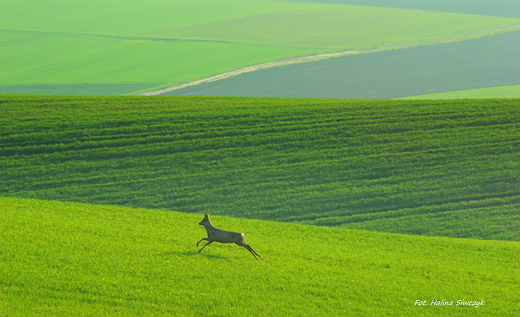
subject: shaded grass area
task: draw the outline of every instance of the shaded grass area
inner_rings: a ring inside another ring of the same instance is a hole
[[[0,174],[2,195],[176,210],[186,212],[215,214],[333,226],[348,226],[373,230],[488,239],[520,240],[515,209],[520,202],[519,183],[519,113],[516,99],[492,99],[421,101],[405,100],[341,100],[209,97],[58,97],[2,96],[0,106]],[[457,219],[453,229],[444,228],[449,219]],[[495,229],[482,230],[480,220]]]
[[[224,229],[245,232],[247,241],[262,255],[258,262],[244,249],[234,245],[213,244],[196,254],[195,242],[205,236],[204,229],[196,224],[203,216],[160,210],[153,210],[10,198],[0,198],[2,204],[0,259],[0,310],[7,315],[41,316],[116,315],[134,316],[153,315],[198,316],[260,316],[342,315],[357,316],[513,316],[519,313],[517,291],[520,282],[518,272],[520,248],[518,242],[490,241],[411,236],[223,217],[213,217],[213,224]],[[482,306],[457,305],[457,301],[484,301]],[[432,300],[453,302],[453,306],[430,305]],[[428,302],[423,306],[415,305],[418,300]]]

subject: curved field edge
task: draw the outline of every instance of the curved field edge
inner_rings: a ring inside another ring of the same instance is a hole
[[[438,100],[434,101],[397,100],[361,100],[199,97],[102,97],[0,96],[0,194],[10,196],[167,209],[201,214],[205,212],[232,216],[333,226],[343,226],[395,232],[474,238],[520,240],[516,210],[520,201],[519,116],[517,99]],[[490,227],[487,231],[480,222]]]
[[[427,40],[416,42],[411,42],[403,43],[344,51],[340,52],[326,53],[296,57],[263,63],[249,66],[218,74],[213,76],[201,79],[195,81],[182,83],[171,86],[165,86],[158,89],[140,91],[135,93],[137,95],[150,96],[155,95],[159,95],[185,88],[213,82],[252,72],[277,67],[281,67],[296,64],[313,62],[333,58],[355,55],[381,52],[399,49],[405,49],[423,46],[432,45],[444,44],[474,39],[506,33],[520,30],[520,24],[507,27],[447,37]],[[507,97],[498,95],[496,98]]]
[[[433,45],[368,54],[361,54],[263,70],[218,81],[165,93],[169,95],[200,95],[223,96],[335,98],[376,99],[387,99],[467,89],[513,85],[518,84],[518,69],[513,65],[520,65],[520,56],[514,53],[520,50],[520,30],[471,40],[445,44]],[[493,53],[494,58],[490,58],[490,48],[494,48]]]
[[[398,99],[453,99],[476,98],[520,98],[520,85],[512,85],[510,86],[491,87],[475,89],[456,91],[441,93],[423,95],[413,96]]]
[[[223,229],[245,232],[247,241],[262,257],[257,261],[246,250],[234,245],[213,244],[197,254],[195,243],[206,235],[204,229],[197,225],[203,216],[160,210],[154,210],[2,197],[0,261],[0,310],[7,315],[39,316],[43,314],[67,316],[88,315],[114,315],[251,316],[255,315],[284,316],[318,315],[381,316],[514,316],[520,313],[517,294],[520,277],[518,273],[520,246],[518,242],[489,241],[411,236],[243,219],[216,216],[212,218],[213,224]],[[433,305],[435,301],[444,301],[453,305]]]

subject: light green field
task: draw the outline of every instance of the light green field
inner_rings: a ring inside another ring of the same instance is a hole
[[[413,42],[452,36],[501,27],[509,23],[518,23],[519,19],[486,18],[481,16],[411,10],[343,5],[329,5],[323,6],[263,14],[247,17],[166,30],[147,34],[156,37],[206,39],[250,43],[274,44],[307,47],[329,48],[335,51],[359,49],[377,46]]]
[[[223,217],[212,217],[214,226],[229,230],[245,232],[247,241],[262,257],[257,261],[246,250],[235,245],[212,244],[198,254],[195,243],[206,235],[204,229],[197,224],[203,216],[166,211],[9,198],[0,198],[2,204],[0,259],[0,310],[4,316],[305,316],[513,316],[520,314],[518,299],[520,244],[516,242],[439,238],[401,235]],[[453,302],[452,306],[431,306],[432,300]],[[458,305],[463,302],[484,301],[482,306]],[[417,305],[418,301],[425,301],[426,305]]]
[[[515,85],[513,86],[509,86],[493,87],[477,89],[458,91],[443,93],[414,96],[399,99],[453,99],[476,98],[520,98],[520,85]]]
[[[180,0],[124,1],[63,1],[43,2],[35,0],[15,1],[4,1],[0,16],[0,93],[17,93],[43,91],[50,93],[107,94],[127,94],[199,79],[247,66],[291,57],[428,40],[499,28],[520,23],[517,19],[399,9],[288,1],[209,0],[185,1]]]
[[[10,32],[0,32],[5,38],[10,40],[10,50],[2,51],[2,58],[9,62],[4,64],[4,73],[0,76],[7,85],[22,85],[29,89],[34,85],[65,85],[77,84],[104,85],[111,86],[115,94],[128,94],[136,91],[133,86],[122,92],[117,87],[123,84],[138,84],[144,87],[158,87],[163,83],[195,80],[208,74],[216,74],[235,68],[263,62],[267,60],[283,58],[288,55],[301,53],[305,51],[312,53],[310,49],[248,44],[191,41],[155,41],[120,39],[91,36],[80,36]],[[37,46],[40,50],[36,55],[33,51]],[[20,52],[27,52],[24,56],[20,58]]]

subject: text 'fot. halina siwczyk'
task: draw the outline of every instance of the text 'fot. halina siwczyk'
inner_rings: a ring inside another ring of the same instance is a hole
[[[455,301],[449,301],[445,299],[439,300],[435,299],[430,301],[426,300],[416,300],[414,304],[414,306],[472,306],[476,307],[483,306],[485,302],[484,300],[474,301],[468,301],[464,299],[462,299]]]

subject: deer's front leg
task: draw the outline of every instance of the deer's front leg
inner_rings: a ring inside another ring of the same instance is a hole
[[[203,241],[210,241],[206,238],[202,238],[201,240],[197,242],[196,246],[198,247],[199,243]]]
[[[208,239],[204,239],[210,242],[207,243],[198,251],[199,253],[207,246],[213,243],[215,241],[210,241]]]

